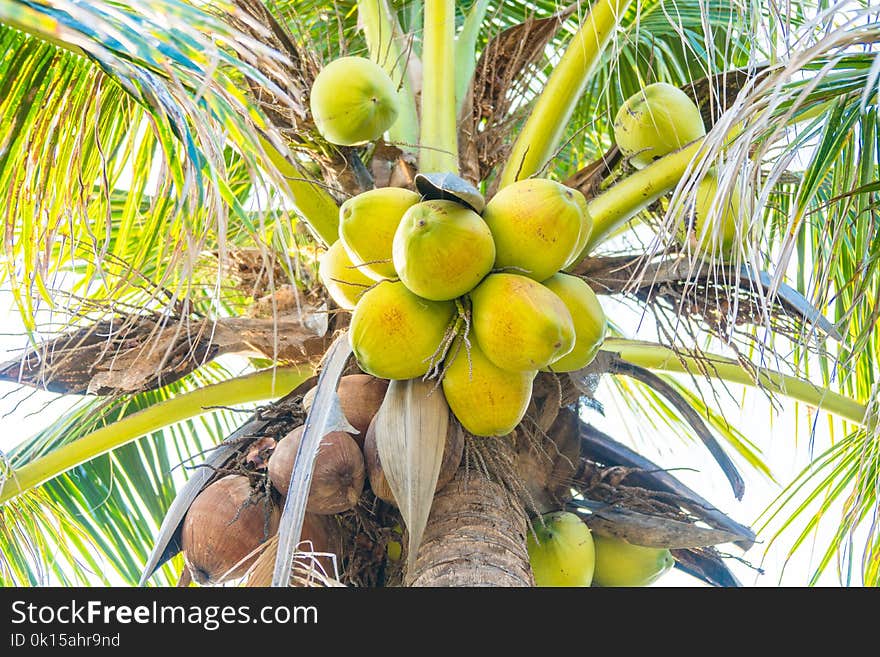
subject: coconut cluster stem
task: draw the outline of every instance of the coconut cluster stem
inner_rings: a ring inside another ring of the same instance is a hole
[[[588,210],[593,222],[592,232],[582,252],[574,261],[573,267],[585,257],[597,246],[615,234],[620,227],[676,186],[687,170],[703,143],[703,139],[699,139],[679,150],[669,154],[618,182],[614,185],[588,202]]]
[[[529,116],[513,147],[500,179],[501,188],[519,180],[530,177],[540,171],[558,148],[573,112],[619,22],[633,0],[596,0],[578,32],[572,39],[559,63],[555,68]]]
[[[204,387],[169,399],[96,430],[79,439],[13,470],[0,491],[0,504],[37,486],[83,463],[164,427],[209,412],[211,407],[231,406],[277,398],[285,394],[314,374],[314,368],[306,366],[263,371]]]
[[[603,351],[613,352],[626,362],[654,371],[677,373],[703,372],[712,377],[739,384],[756,387],[761,387],[770,391],[815,407],[838,416],[855,424],[864,425],[867,407],[857,401],[816,385],[809,381],[768,369],[761,369],[750,373],[736,360],[718,355],[710,354],[697,358],[654,343],[615,338],[608,338],[602,347]]]
[[[425,0],[423,63],[423,85],[421,99],[421,130],[419,160],[419,169],[423,172],[444,172],[459,173],[458,156],[455,95],[455,5],[454,0]]]
[[[267,140],[261,136],[261,144],[270,162],[284,178],[290,195],[296,207],[316,237],[329,247],[338,239],[339,209],[329,192],[318,184],[307,179],[302,172],[298,170]]]

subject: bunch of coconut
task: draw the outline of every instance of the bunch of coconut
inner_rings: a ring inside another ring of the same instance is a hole
[[[704,136],[706,131],[699,108],[685,92],[675,86],[662,82],[648,85],[627,99],[617,113],[614,123],[614,138],[621,153],[634,168],[641,169],[668,154]],[[734,258],[741,246],[759,235],[761,226],[742,225],[739,219],[742,211],[740,186],[736,183],[731,193],[719,195],[719,179],[711,170],[700,182],[683,218],[677,225],[675,235],[677,242],[695,254],[725,260]]]
[[[642,587],[652,585],[674,566],[675,560],[668,549],[633,545],[621,539],[592,533],[580,515],[566,511],[558,511],[535,518],[527,542],[528,555],[536,585],[542,587]]]
[[[185,560],[193,580],[202,585],[219,584],[242,577],[256,561],[267,542],[277,531],[284,500],[287,494],[293,466],[304,428],[300,425],[269,447],[267,460],[252,470],[225,476],[211,483],[195,498],[183,521],[181,541]],[[332,533],[325,517],[349,511],[358,503],[364,489],[366,478],[366,464],[362,449],[368,428],[384,398],[388,382],[365,374],[353,374],[341,377],[337,391],[342,412],[356,433],[330,432],[322,438],[314,466],[301,539],[304,552],[321,553],[335,551]],[[308,391],[303,400],[306,413],[312,396]]]
[[[483,436],[507,435],[521,421],[531,398],[533,380],[539,371],[570,372],[590,364],[605,337],[606,319],[594,292],[583,279],[559,271],[571,265],[585,247],[592,225],[582,193],[549,179],[526,179],[504,188],[486,204],[477,190],[453,175],[418,175],[418,193],[400,188],[379,188],[347,200],[341,208],[339,239],[322,259],[321,274],[336,303],[353,310],[349,338],[360,368],[376,376],[389,379],[441,376],[443,392],[454,415],[471,434]]]
[[[339,238],[321,258],[319,275],[337,305],[351,311],[350,341],[361,370],[380,378],[398,380],[441,376],[443,391],[454,415],[470,433],[485,436],[508,434],[521,421],[530,401],[533,381],[538,371],[567,372],[585,367],[593,358],[605,336],[605,317],[594,293],[582,279],[561,272],[581,255],[593,225],[582,193],[550,179],[526,179],[502,189],[488,204],[477,189],[452,174],[423,172],[416,177],[416,191],[394,187],[374,189],[349,199],[340,207]],[[326,65],[315,79],[309,100],[318,131],[330,142],[350,147],[376,140],[395,123],[398,99],[395,85],[381,67],[364,58],[344,57]]]

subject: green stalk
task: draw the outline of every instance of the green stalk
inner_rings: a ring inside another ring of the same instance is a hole
[[[399,87],[398,97],[399,111],[395,124],[388,130],[390,140],[403,146],[409,145],[413,150],[418,143],[419,128],[415,97],[407,70],[407,59],[408,53],[402,46],[404,42],[403,33],[396,16],[387,0],[358,0],[358,16],[364,33],[371,59],[383,68]]]
[[[620,227],[677,185],[703,143],[700,139],[678,151],[669,154],[618,182],[614,185],[588,202],[588,210],[593,222],[592,232],[583,250],[574,262],[578,263],[598,245],[615,234]]]
[[[101,428],[12,471],[0,492],[0,504],[49,480],[83,463],[164,427],[209,412],[210,407],[231,406],[277,398],[285,394],[314,374],[314,367],[303,366],[266,370],[201,388],[164,401]]]
[[[530,176],[540,171],[558,148],[575,107],[619,22],[633,0],[596,0],[578,32],[573,38],[558,65],[554,69],[544,89],[539,97],[513,147],[500,179],[500,188]]]
[[[304,179],[303,173],[297,170],[269,141],[260,135],[261,144],[271,163],[284,178],[297,209],[314,235],[328,246],[332,245],[338,238],[339,209],[334,200],[326,190],[318,184]]]
[[[702,372],[711,377],[744,385],[763,388],[825,411],[864,427],[867,407],[852,399],[830,391],[807,380],[766,369],[761,369],[754,373],[748,371],[736,360],[718,355],[710,354],[697,358],[673,350],[658,344],[617,338],[608,338],[601,349],[619,355],[624,361],[650,370],[677,373],[689,373]]]
[[[454,51],[455,19],[455,0],[425,0],[425,21],[423,55],[423,83],[421,101],[421,136],[419,160],[419,169],[423,172],[442,172],[459,173],[458,159],[455,93],[455,58]]]

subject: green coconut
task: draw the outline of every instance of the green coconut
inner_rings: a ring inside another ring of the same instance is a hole
[[[740,202],[740,191],[738,185],[727,198],[719,199],[718,205],[713,208],[718,190],[718,178],[710,173],[702,179],[697,189],[694,206],[694,215],[681,223],[678,232],[678,239],[681,244],[689,244],[692,250],[698,254],[725,260],[735,258],[738,250],[744,249],[751,236],[748,226],[744,226],[742,232],[738,232],[738,221],[741,213]]]
[[[496,249],[495,268],[504,268],[542,282],[564,267],[583,248],[591,231],[592,224],[582,192],[548,179],[534,178],[520,181],[503,188],[489,201],[483,214],[483,218],[491,230]]]
[[[614,123],[614,138],[621,152],[637,168],[644,168],[657,159],[705,135],[705,128],[699,109],[687,95],[675,86],[665,83],[656,83],[647,86],[629,98],[618,111]]]
[[[628,543],[620,539],[597,535],[594,538],[596,557],[594,579],[597,584],[603,587],[644,587],[654,583],[674,566],[675,560],[668,549],[640,546]]]
[[[396,85],[385,71],[377,64],[368,59],[360,57],[342,57],[327,64],[316,76],[310,94],[310,106],[313,119],[320,134],[331,143],[346,146],[360,145],[379,139],[394,123],[398,114],[398,98]]]
[[[471,293],[473,333],[480,348],[487,358],[499,368],[515,372],[534,371],[544,368],[571,351],[575,343],[575,330],[572,316],[562,299],[546,287],[530,278],[515,274],[497,273],[488,275]]]
[[[592,534],[581,518],[574,513],[561,511],[547,514],[533,524],[533,531],[527,536],[527,549],[536,587],[589,587],[593,580],[596,556]]]
[[[424,376],[432,366],[432,360],[440,355],[439,351],[456,312],[455,303],[448,301],[433,301],[424,299],[414,294],[401,282],[383,281],[363,295],[352,314],[349,332],[352,349],[362,370],[379,378],[392,379],[408,379]]]

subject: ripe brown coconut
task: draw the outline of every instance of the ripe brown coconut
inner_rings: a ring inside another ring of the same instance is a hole
[[[308,512],[319,514],[334,514],[349,510],[355,506],[363,490],[366,476],[363,455],[357,443],[346,432],[331,432],[322,437],[316,459],[306,508]],[[277,490],[283,495],[287,495],[292,470],[304,428],[299,426],[279,441],[268,463],[269,477]]]
[[[388,381],[366,374],[352,374],[341,377],[337,391],[340,401],[341,409],[347,420],[359,432],[353,437],[359,446],[363,447],[365,435],[371,421],[376,414],[384,399],[388,386]],[[303,401],[304,410],[309,411],[315,392],[314,387],[305,394]]]
[[[277,532],[280,519],[280,509],[265,497],[254,492],[247,477],[240,475],[228,475],[210,484],[195,498],[185,517],[182,528],[181,543],[185,561],[194,581],[201,585],[216,584],[243,576],[258,555],[249,555]]]
[[[372,491],[376,497],[397,507],[396,501],[383,471],[378,452],[375,435],[375,421],[371,421],[367,431],[364,446],[364,456],[366,463],[368,477]],[[443,456],[435,492],[439,491],[451,481],[459,467],[463,456],[464,448],[464,434],[461,427],[457,422],[450,421]]]
[[[341,569],[342,565],[339,561],[342,550],[342,542],[338,527],[333,518],[307,512],[304,517],[291,585],[296,586],[304,586],[316,582],[313,570],[330,578],[337,578],[337,569]],[[256,561],[247,579],[247,587],[267,587],[271,586],[277,552],[277,541],[272,541]],[[314,553],[336,554],[337,564],[334,568],[334,560],[329,556],[318,556]]]

